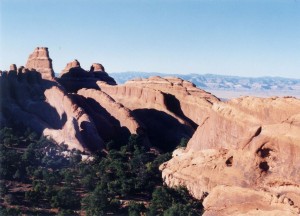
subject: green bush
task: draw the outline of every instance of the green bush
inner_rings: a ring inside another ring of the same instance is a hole
[[[128,210],[128,215],[131,216],[139,216],[146,211],[145,205],[142,203],[140,203],[132,201],[130,203],[129,201]]]

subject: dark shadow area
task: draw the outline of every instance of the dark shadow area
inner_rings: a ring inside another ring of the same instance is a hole
[[[262,131],[262,127],[259,127],[255,133],[254,136],[255,137],[259,135],[260,135],[260,134]]]
[[[267,144],[265,143],[263,144],[262,144],[260,148],[257,149],[256,153],[257,153],[259,157],[264,158],[269,157],[271,152],[272,151],[274,151],[270,148],[264,146]]]
[[[93,131],[92,127],[94,126],[92,122],[86,121],[82,121],[80,125],[81,131],[80,133],[85,143],[87,148],[92,152],[95,152],[100,149],[98,148],[105,147],[101,145],[101,140],[97,133],[91,133],[92,129]]]
[[[146,127],[151,144],[165,151],[171,151],[175,149],[175,147],[179,145],[182,138],[190,139],[193,134],[195,130],[191,126],[181,124],[178,120],[164,112],[153,109],[138,109],[133,111],[133,113]]]
[[[86,98],[80,95],[78,95],[72,94],[72,98],[76,103],[77,104],[83,108],[86,112],[93,120],[98,132],[102,139],[106,142],[113,140],[124,143],[126,143],[130,135],[130,131],[125,127],[121,127],[119,120],[115,118],[104,108],[95,100],[91,98]]]
[[[227,167],[231,167],[233,163],[233,156],[229,157],[226,161],[227,162],[225,162]]]
[[[182,112],[181,106],[179,101],[174,95],[170,94],[164,94],[165,101],[164,101],[168,109],[169,110],[186,121],[196,130],[196,128],[199,126],[196,123],[184,115],[183,110]]]
[[[83,69],[79,67],[75,67],[70,69],[67,73],[63,74],[60,78],[57,78],[57,80],[67,91],[68,92],[76,93],[79,89],[84,88],[88,88],[95,89],[99,90],[100,89],[98,85],[97,86],[97,81],[103,81],[111,85],[116,85],[116,81],[105,72],[88,72]]]
[[[269,148],[261,148],[263,149],[258,149],[257,153],[261,158],[265,158],[269,156],[270,156],[270,152],[273,150]]]
[[[57,113],[56,109],[46,102],[46,99],[44,94],[45,90],[49,89],[58,84],[48,80],[42,80],[40,72],[34,71],[27,71],[23,73],[21,72],[11,71],[5,76],[0,77],[1,95],[1,110],[6,117],[11,115],[12,118],[18,116],[18,113],[28,113],[24,116],[27,116],[26,121],[40,120],[45,127],[56,129],[61,129],[66,122],[67,118],[65,114],[61,116]],[[22,119],[22,115],[20,115],[18,120]],[[26,122],[26,124],[31,124],[30,122]]]
[[[261,172],[267,172],[269,170],[269,166],[267,162],[262,162],[259,164],[259,168],[263,171]]]
[[[57,130],[63,129],[67,121],[66,107],[52,107],[47,101],[45,95],[45,91],[53,87],[57,88],[53,92],[54,94],[49,96],[56,100],[61,100],[64,98],[55,98],[55,91],[60,95],[66,94],[61,86],[57,82],[49,80],[42,79],[40,73],[36,71],[27,71],[21,72],[11,71],[6,74],[2,74],[0,78],[0,119],[1,127],[10,126],[11,122],[19,122],[30,128],[34,131],[41,135],[46,128]],[[91,122],[81,124],[82,128],[80,129],[77,121],[75,118],[72,126],[76,132],[75,136],[79,141],[83,140],[82,146],[89,143],[89,149],[100,148],[97,142],[101,143],[102,142]],[[58,113],[57,109],[62,109],[62,113]],[[89,131],[95,133],[88,136]],[[88,142],[86,142],[85,138],[89,137]],[[75,104],[72,102],[71,106]]]

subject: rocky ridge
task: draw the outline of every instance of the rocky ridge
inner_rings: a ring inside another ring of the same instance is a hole
[[[58,78],[53,77],[52,61],[47,48],[38,48],[30,55],[26,67],[11,65],[9,73],[0,73],[1,97],[0,123],[7,126],[11,120],[22,123],[36,131],[50,137],[59,144],[67,144],[69,148],[74,148],[84,151],[97,151],[105,148],[105,143],[111,140],[126,140],[132,134],[140,134],[147,146],[151,143],[164,150],[174,149],[180,142],[182,138],[191,139],[185,149],[179,148],[173,152],[173,158],[160,166],[164,181],[170,186],[185,185],[194,196],[200,199],[204,199],[205,215],[298,215],[300,211],[300,156],[300,100],[292,97],[277,97],[269,98],[243,97],[223,102],[213,95],[198,88],[192,83],[179,78],[157,76],[146,79],[134,79],[119,86],[105,71],[103,65],[94,62],[88,72],[81,68],[79,61],[75,60],[69,63]]]
[[[93,63],[91,67],[90,71],[87,71],[82,68],[81,68],[80,64],[78,60],[74,60],[66,65],[66,66],[59,76],[57,80],[60,84],[64,86],[68,92],[72,92],[76,93],[79,90],[83,88],[90,88],[99,90],[99,86],[95,83],[98,81],[103,81],[108,84],[111,85],[116,85],[116,84],[115,80],[106,73],[103,66],[101,64],[97,63]]]
[[[182,184],[187,186],[194,196],[200,199],[209,194],[204,203],[206,210],[205,215],[252,215],[254,211],[262,215],[277,215],[281,212],[286,212],[286,215],[297,215],[300,211],[300,179],[299,172],[300,130],[299,119],[300,101],[294,98],[264,98],[244,97],[225,102],[218,102],[213,104],[212,108],[205,121],[197,129],[185,150],[180,149],[175,151],[172,159],[161,166],[162,174],[166,183],[171,186]],[[251,197],[268,197],[268,199],[281,197],[282,201],[275,201],[282,204],[274,206],[272,202],[257,200]],[[250,195],[244,196],[237,196],[245,191]],[[230,201],[231,208],[225,208]],[[221,202],[216,196],[222,196]],[[225,191],[221,190],[226,187]]]
[[[279,77],[247,77],[231,76],[211,74],[171,74],[171,76],[178,77],[185,80],[194,83],[198,87],[210,92],[218,92],[221,96],[221,92],[237,92],[228,98],[240,97],[240,95],[258,95],[266,97],[277,96],[291,95],[300,98],[300,79],[285,78]],[[118,73],[111,73],[111,76],[116,80],[118,84],[123,84],[127,81],[138,77],[141,78],[146,78],[152,76],[166,76],[166,74],[153,72],[148,73],[144,72],[122,72]]]
[[[195,114],[198,112],[207,112],[211,109],[212,101],[219,101],[219,99],[209,93],[197,88],[191,83],[178,78],[168,77],[164,78],[158,77],[151,77],[148,79],[138,79],[130,81],[122,85],[111,86],[103,82],[97,82],[101,90],[111,96],[116,101],[122,104],[131,110],[147,127],[149,136],[153,138],[152,141],[159,143],[160,146],[167,145],[177,146],[180,142],[181,138],[185,138],[189,139],[193,134],[198,126],[201,122],[203,117]],[[155,137],[164,138],[161,140],[154,139]]]

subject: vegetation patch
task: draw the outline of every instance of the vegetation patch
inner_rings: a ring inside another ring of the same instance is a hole
[[[88,155],[75,149],[69,150],[66,145],[58,145],[43,136],[39,137],[36,133],[19,125],[12,128],[1,128],[0,133],[0,191],[1,195],[0,199],[1,209],[0,215],[104,215],[201,215],[203,207],[201,203],[190,196],[185,187],[169,188],[163,185],[160,172],[158,166],[171,158],[170,153],[160,154],[144,147],[141,138],[136,135],[131,135],[126,145],[119,146],[112,141],[107,144],[107,151],[98,152],[92,155]],[[84,160],[81,158],[89,158]]]

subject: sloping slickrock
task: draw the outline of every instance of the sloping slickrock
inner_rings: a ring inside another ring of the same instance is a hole
[[[260,191],[256,191],[248,188],[244,188],[233,186],[225,186],[221,185],[214,188],[210,194],[204,201],[204,205],[206,209],[204,216],[228,216],[226,215],[239,216],[262,215],[267,216],[298,215],[299,208],[288,198],[283,195],[278,195],[266,192]]]
[[[216,97],[202,90],[196,88],[192,83],[176,78],[170,78],[152,77],[148,79],[138,79],[131,81],[129,81],[123,85],[112,86],[102,82],[97,82],[102,91],[109,95],[117,101],[133,111],[134,115],[146,125],[149,136],[152,143],[165,143],[165,145],[175,146],[179,144],[181,138],[190,138],[197,127],[205,118],[202,116],[199,117],[193,114],[197,112],[207,113],[211,108],[212,102],[219,101]]]
[[[76,93],[81,96],[82,96],[86,99],[86,103],[94,107],[99,106],[93,113],[88,111],[92,107],[88,108],[85,108],[89,114],[96,120],[95,124],[99,123],[102,126],[98,126],[98,130],[101,137],[106,137],[106,140],[109,141],[117,138],[115,137],[120,136],[121,130],[126,128],[128,131],[128,135],[133,134],[137,134],[144,135],[145,131],[144,126],[139,122],[138,122],[129,109],[118,103],[112,98],[108,95],[100,90],[88,89],[81,89]],[[101,109],[104,109],[104,112],[101,112]]]
[[[300,198],[300,123],[300,100],[293,98],[270,98],[266,99],[250,97],[245,97],[230,101],[226,103],[220,102],[214,104],[208,118],[197,130],[185,150],[178,150],[173,153],[173,158],[160,167],[165,182],[171,186],[182,184],[187,186],[195,197],[202,198],[204,194],[210,193],[219,185],[223,185],[240,187],[241,191],[246,188],[262,193],[266,192],[289,199],[299,214]],[[254,209],[246,203],[240,203],[230,215],[242,215],[242,209],[247,208]],[[238,193],[227,190],[223,192],[225,197],[234,197],[238,200]],[[253,195],[252,203],[257,204],[258,211],[269,211],[256,203]],[[226,215],[226,209],[219,208],[218,213]],[[208,195],[210,206],[215,206],[213,199]],[[265,215],[278,215],[275,211],[270,211]],[[277,212],[286,211],[285,207],[280,207]],[[208,215],[214,215],[208,207]],[[253,212],[245,214],[253,216]],[[290,212],[287,214],[298,215]],[[239,205],[243,206],[240,211]]]
[[[52,138],[59,144],[63,143],[68,145],[70,149],[75,148],[81,150],[95,150],[103,148],[103,142],[97,133],[96,129],[92,121],[86,113],[72,101],[59,85],[59,84],[53,81],[42,79],[40,73],[35,71],[27,71],[27,72],[14,75],[9,75],[6,77],[1,76],[1,106],[4,116],[8,117],[22,123],[26,126],[31,128],[35,131],[43,134]]]
[[[143,104],[145,103],[150,107],[153,103],[158,109],[169,110],[175,114],[180,116],[184,115],[185,116],[197,124],[200,125],[206,117],[198,114],[199,112],[203,113],[209,111],[213,103],[219,101],[219,99],[213,95],[205,91],[195,87],[193,83],[174,77],[163,77],[164,78],[157,76],[146,79],[137,79],[127,82],[123,85],[119,85],[115,87],[109,86],[99,82],[99,85],[102,90],[106,92],[114,98],[129,107],[134,107],[136,102]],[[128,102],[125,101],[127,97],[133,98],[137,100],[135,101],[132,99]],[[158,96],[159,92],[163,93],[165,97]]]
[[[245,146],[250,141],[261,132],[261,125],[280,123],[287,119],[291,116],[300,113],[300,101],[294,98],[266,98],[244,97],[242,98],[234,99],[226,103],[221,102],[213,104],[212,108],[209,113],[207,118],[194,135],[188,146],[188,149],[198,150],[217,147],[230,148],[237,148]]]
[[[25,67],[29,69],[30,70],[34,69],[39,72],[41,73],[43,79],[53,79],[54,77],[54,73],[52,65],[52,60],[49,56],[49,53],[48,48],[44,47],[37,47],[32,54],[30,54]]]

